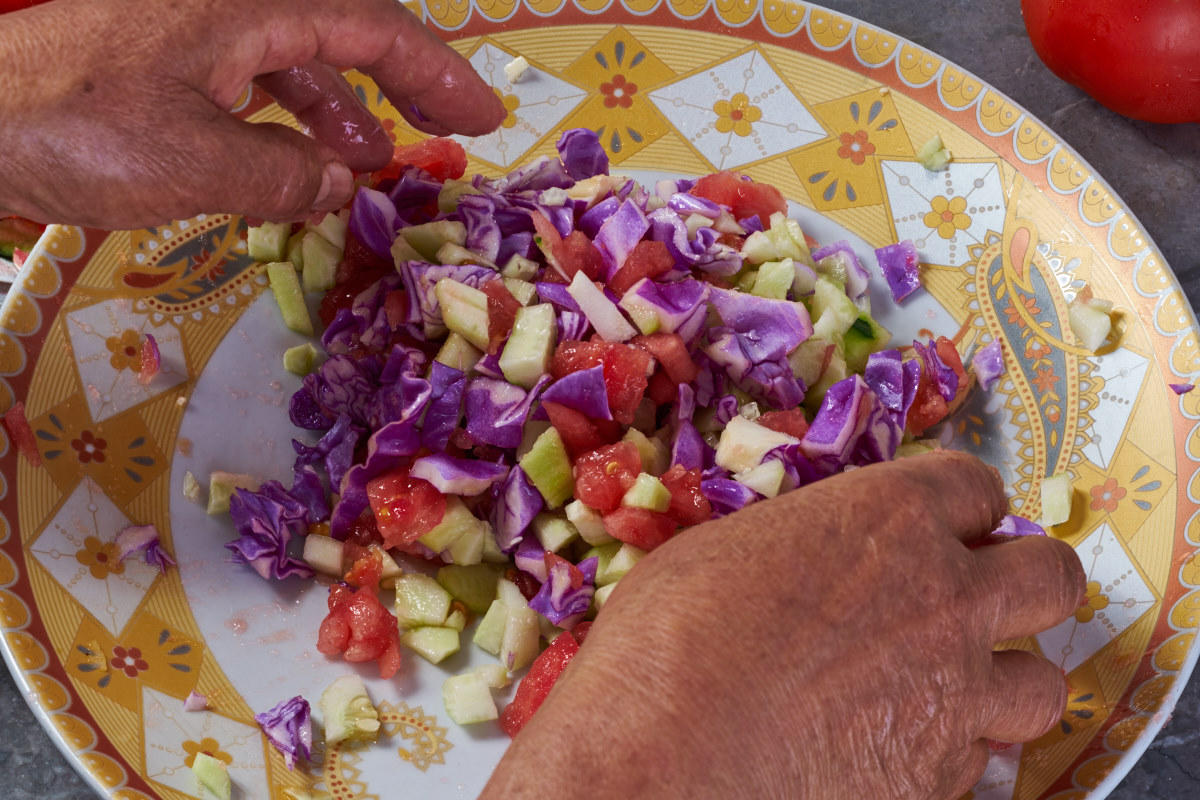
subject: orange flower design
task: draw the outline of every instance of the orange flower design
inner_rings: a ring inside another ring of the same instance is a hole
[[[1023,324],[1023,318],[1018,309],[1011,302],[1004,307],[1005,314],[1009,324],[1018,325]],[[1017,295],[1029,316],[1035,316],[1041,312],[1040,308],[1036,305],[1036,298],[1023,295]]]
[[[140,370],[142,335],[136,330],[127,327],[119,336],[106,337],[105,345],[111,354],[110,359],[110,364],[114,370],[120,371],[126,369],[136,372]]]
[[[720,133],[727,133],[731,131],[738,136],[743,137],[749,136],[753,129],[753,123],[762,118],[761,108],[750,104],[748,96],[740,92],[735,94],[728,100],[719,100],[714,103],[713,110],[718,116],[714,126]]]
[[[1084,602],[1075,612],[1074,616],[1079,623],[1087,623],[1093,619],[1096,611],[1106,608],[1109,604],[1109,600],[1106,595],[1101,592],[1101,585],[1095,581],[1089,581],[1086,585],[1086,594]]]
[[[90,430],[83,430],[79,438],[71,441],[71,446],[77,453],[77,457],[80,462],[85,464],[90,462],[103,463],[106,459],[105,450],[107,446],[106,439],[96,437]]]
[[[967,205],[966,198],[960,195],[950,198],[939,195],[931,199],[931,210],[924,215],[923,221],[926,226],[937,231],[938,235],[944,239],[950,239],[954,237],[958,230],[965,230],[971,225],[971,217],[964,213]]]
[[[1027,344],[1025,350],[1025,355],[1026,359],[1036,361],[1050,356],[1052,352],[1051,346],[1037,339],[1031,339]]]
[[[1032,382],[1039,392],[1045,393],[1052,390],[1059,381],[1059,376],[1056,375],[1053,368],[1049,366],[1043,366],[1038,368]]]
[[[520,106],[520,100],[516,95],[503,93],[497,88],[493,87],[493,90],[501,101],[506,111],[506,115],[504,119],[501,123],[502,128],[509,129],[515,126],[517,121],[516,111]]]
[[[139,648],[135,647],[127,648],[115,645],[112,651],[113,657],[110,663],[113,668],[122,671],[130,678],[136,678],[139,672],[149,670],[149,663],[145,661]]]
[[[191,768],[198,753],[202,753],[224,762],[227,766],[232,763],[233,757],[221,749],[220,743],[212,737],[204,737],[199,743],[191,740],[183,742],[182,746],[187,755],[184,765]]]
[[[117,548],[115,542],[103,542],[95,536],[87,536],[84,541],[84,546],[76,552],[75,557],[80,564],[88,568],[92,577],[98,580],[104,580],[110,574],[122,574],[125,566],[120,562]]]
[[[608,108],[620,107],[628,108],[632,105],[633,99],[638,90],[637,84],[628,82],[623,74],[615,74],[610,82],[602,82],[599,88],[604,97],[604,105]]]
[[[1127,490],[1119,485],[1115,478],[1109,477],[1104,484],[1090,487],[1091,500],[1090,507],[1092,511],[1114,512],[1118,508],[1119,502],[1127,495]]]
[[[390,118],[386,118],[380,121],[383,128],[394,145],[397,141],[396,126],[395,120]]]
[[[839,158],[849,159],[854,165],[862,165],[865,161],[866,157],[875,153],[876,149],[875,145],[869,142],[867,130],[859,130],[854,133],[844,132],[840,134],[841,145],[837,152]]]

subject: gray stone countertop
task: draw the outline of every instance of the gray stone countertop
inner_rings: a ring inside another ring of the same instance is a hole
[[[1017,0],[826,0],[826,5],[906,37],[969,70],[1025,107],[1080,153],[1112,187],[1148,231],[1179,278],[1194,309],[1200,299],[1200,125],[1162,126],[1132,121],[1107,111],[1080,91],[1058,80],[1039,62],[1026,35]],[[0,793],[9,800],[85,800],[90,791],[36,723],[6,670],[0,670],[0,777],[5,787]],[[1117,800],[1177,800],[1200,797],[1200,682],[1193,681],[1155,742],[1110,798]]]

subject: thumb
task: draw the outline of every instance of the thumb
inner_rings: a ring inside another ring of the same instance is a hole
[[[204,146],[198,148],[197,156],[200,162],[193,171],[200,185],[192,187],[191,202],[203,212],[226,212],[278,221],[301,219],[316,212],[337,210],[348,202],[354,190],[354,175],[331,148],[289,127],[273,123],[249,123],[222,112],[209,123]]]

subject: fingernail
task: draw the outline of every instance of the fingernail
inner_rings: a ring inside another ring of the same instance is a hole
[[[313,208],[319,210],[329,210],[340,207],[348,200],[354,186],[354,178],[348,167],[337,161],[326,164],[323,170],[321,186],[313,203]]]

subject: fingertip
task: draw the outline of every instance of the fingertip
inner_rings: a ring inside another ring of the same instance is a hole
[[[340,161],[330,161],[323,166],[321,183],[316,196],[312,204],[312,210],[316,212],[325,212],[337,210],[344,206],[350,199],[354,189],[354,176],[348,167]]]

